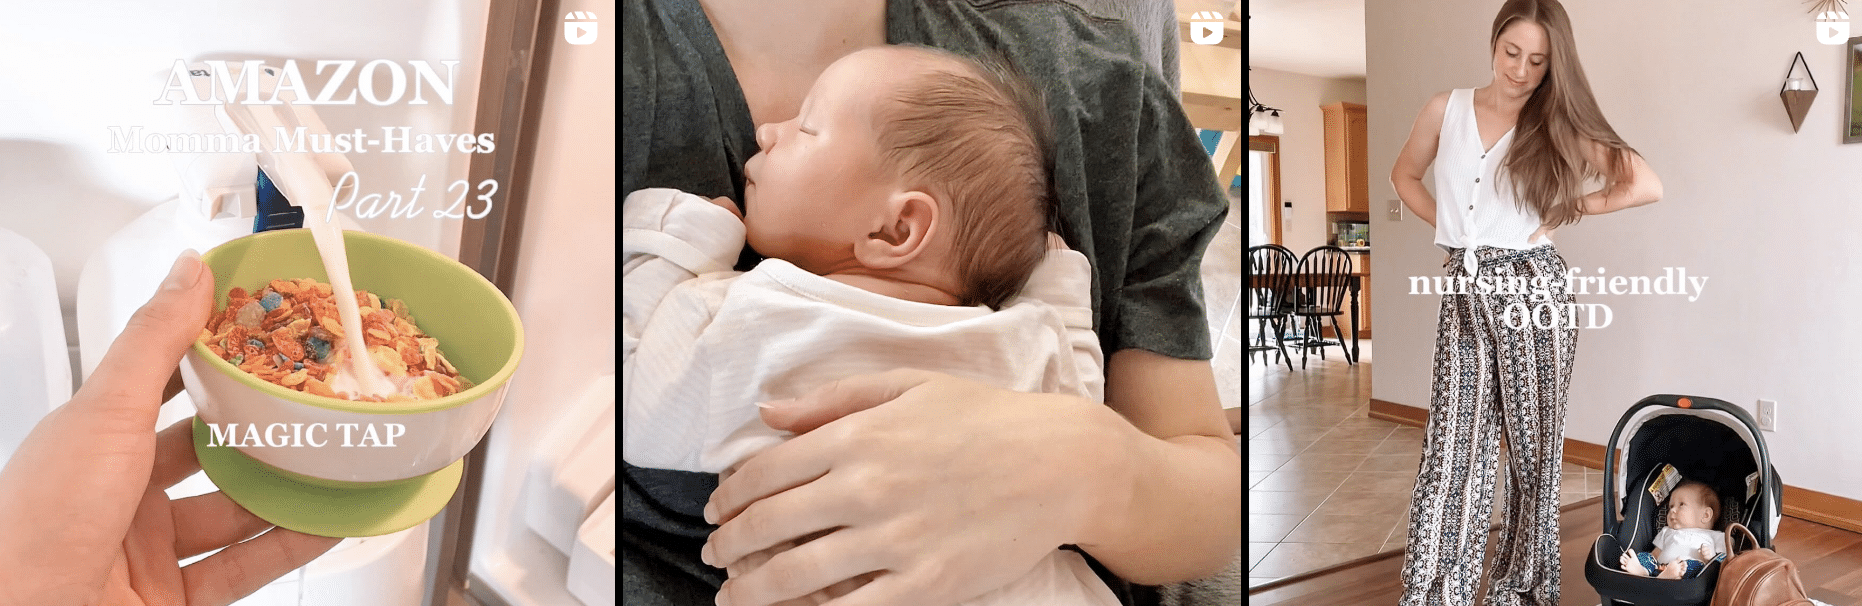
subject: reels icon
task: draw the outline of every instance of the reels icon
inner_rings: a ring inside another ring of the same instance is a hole
[[[595,13],[586,11],[574,11],[565,16],[564,33],[566,42],[573,45],[584,45],[593,43],[597,39],[598,24]]]
[[[1850,36],[1848,16],[1845,12],[1837,11],[1827,11],[1819,14],[1816,24],[1817,37],[1820,43],[1828,45],[1840,45],[1845,43]]]

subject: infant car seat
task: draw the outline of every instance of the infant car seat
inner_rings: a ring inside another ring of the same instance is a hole
[[[1621,570],[1619,559],[1624,550],[1651,551],[1655,535],[1665,524],[1667,507],[1650,491],[1665,466],[1672,465],[1684,478],[1705,482],[1721,495],[1714,530],[1724,531],[1731,521],[1750,527],[1763,548],[1771,546],[1781,514],[1781,485],[1756,424],[1744,409],[1713,398],[1659,395],[1647,397],[1624,413],[1612,435],[1605,458],[1604,532],[1593,544],[1585,564],[1585,579],[1604,597],[1606,606],[1708,606],[1720,572],[1722,559],[1709,562],[1696,578],[1676,580],[1637,576]],[[1617,468],[1619,445],[1623,448],[1622,468]]]

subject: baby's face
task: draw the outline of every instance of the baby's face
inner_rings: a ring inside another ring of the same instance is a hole
[[[1711,504],[1707,502],[1707,495],[1700,487],[1690,485],[1676,490],[1671,497],[1668,515],[1668,527],[1673,528],[1711,528],[1714,513],[1713,509],[1719,507],[1717,503]]]
[[[879,158],[875,109],[891,86],[903,60],[895,50],[867,49],[848,55],[828,67],[814,83],[797,116],[784,122],[762,124],[755,132],[760,151],[746,163],[745,216],[748,243],[764,256],[784,259],[812,272],[827,273],[835,255],[844,251],[851,242],[872,232],[874,218],[895,180],[883,173]]]

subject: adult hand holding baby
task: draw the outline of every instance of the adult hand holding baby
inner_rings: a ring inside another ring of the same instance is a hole
[[[872,580],[834,603],[849,606],[913,603],[955,603],[1012,582],[1060,544],[1090,544],[1090,520],[1105,518],[1098,509],[1120,504],[1093,480],[1117,475],[1089,470],[1121,469],[1123,458],[1106,455],[1128,451],[1127,447],[1106,444],[1092,422],[1056,422],[1055,416],[1117,416],[1098,404],[1077,397],[1009,392],[942,374],[904,369],[843,379],[795,400],[776,402],[761,412],[767,425],[800,435],[752,458],[719,485],[706,509],[707,517],[721,524],[703,552],[707,564],[727,567],[771,547],[826,530],[825,535],[778,554],[723,584],[718,604],[770,606],[864,575]]]

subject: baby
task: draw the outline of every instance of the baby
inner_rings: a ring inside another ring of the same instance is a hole
[[[1665,579],[1694,578],[1717,554],[1725,552],[1725,532],[1711,530],[1721,504],[1717,494],[1707,484],[1690,480],[1681,482],[1670,495],[1667,526],[1656,534],[1653,552],[1626,551],[1619,559],[1624,571],[1640,576],[1654,576]]]
[[[942,372],[1015,391],[1074,394],[1102,401],[1103,357],[1092,329],[1090,264],[1051,234],[1045,108],[1028,86],[1002,69],[929,48],[877,47],[850,54],[828,67],[815,82],[794,119],[757,128],[758,153],[746,162],[743,213],[727,198],[708,199],[670,189],[646,189],[629,194],[623,204],[623,459],[640,467],[723,473],[754,454],[791,437],[762,423],[755,403],[793,398],[846,377],[906,367]],[[1117,600],[1078,553],[1057,549],[1021,578],[964,604],[1021,605],[1117,605]],[[747,273],[729,271],[746,242],[767,259]]]

